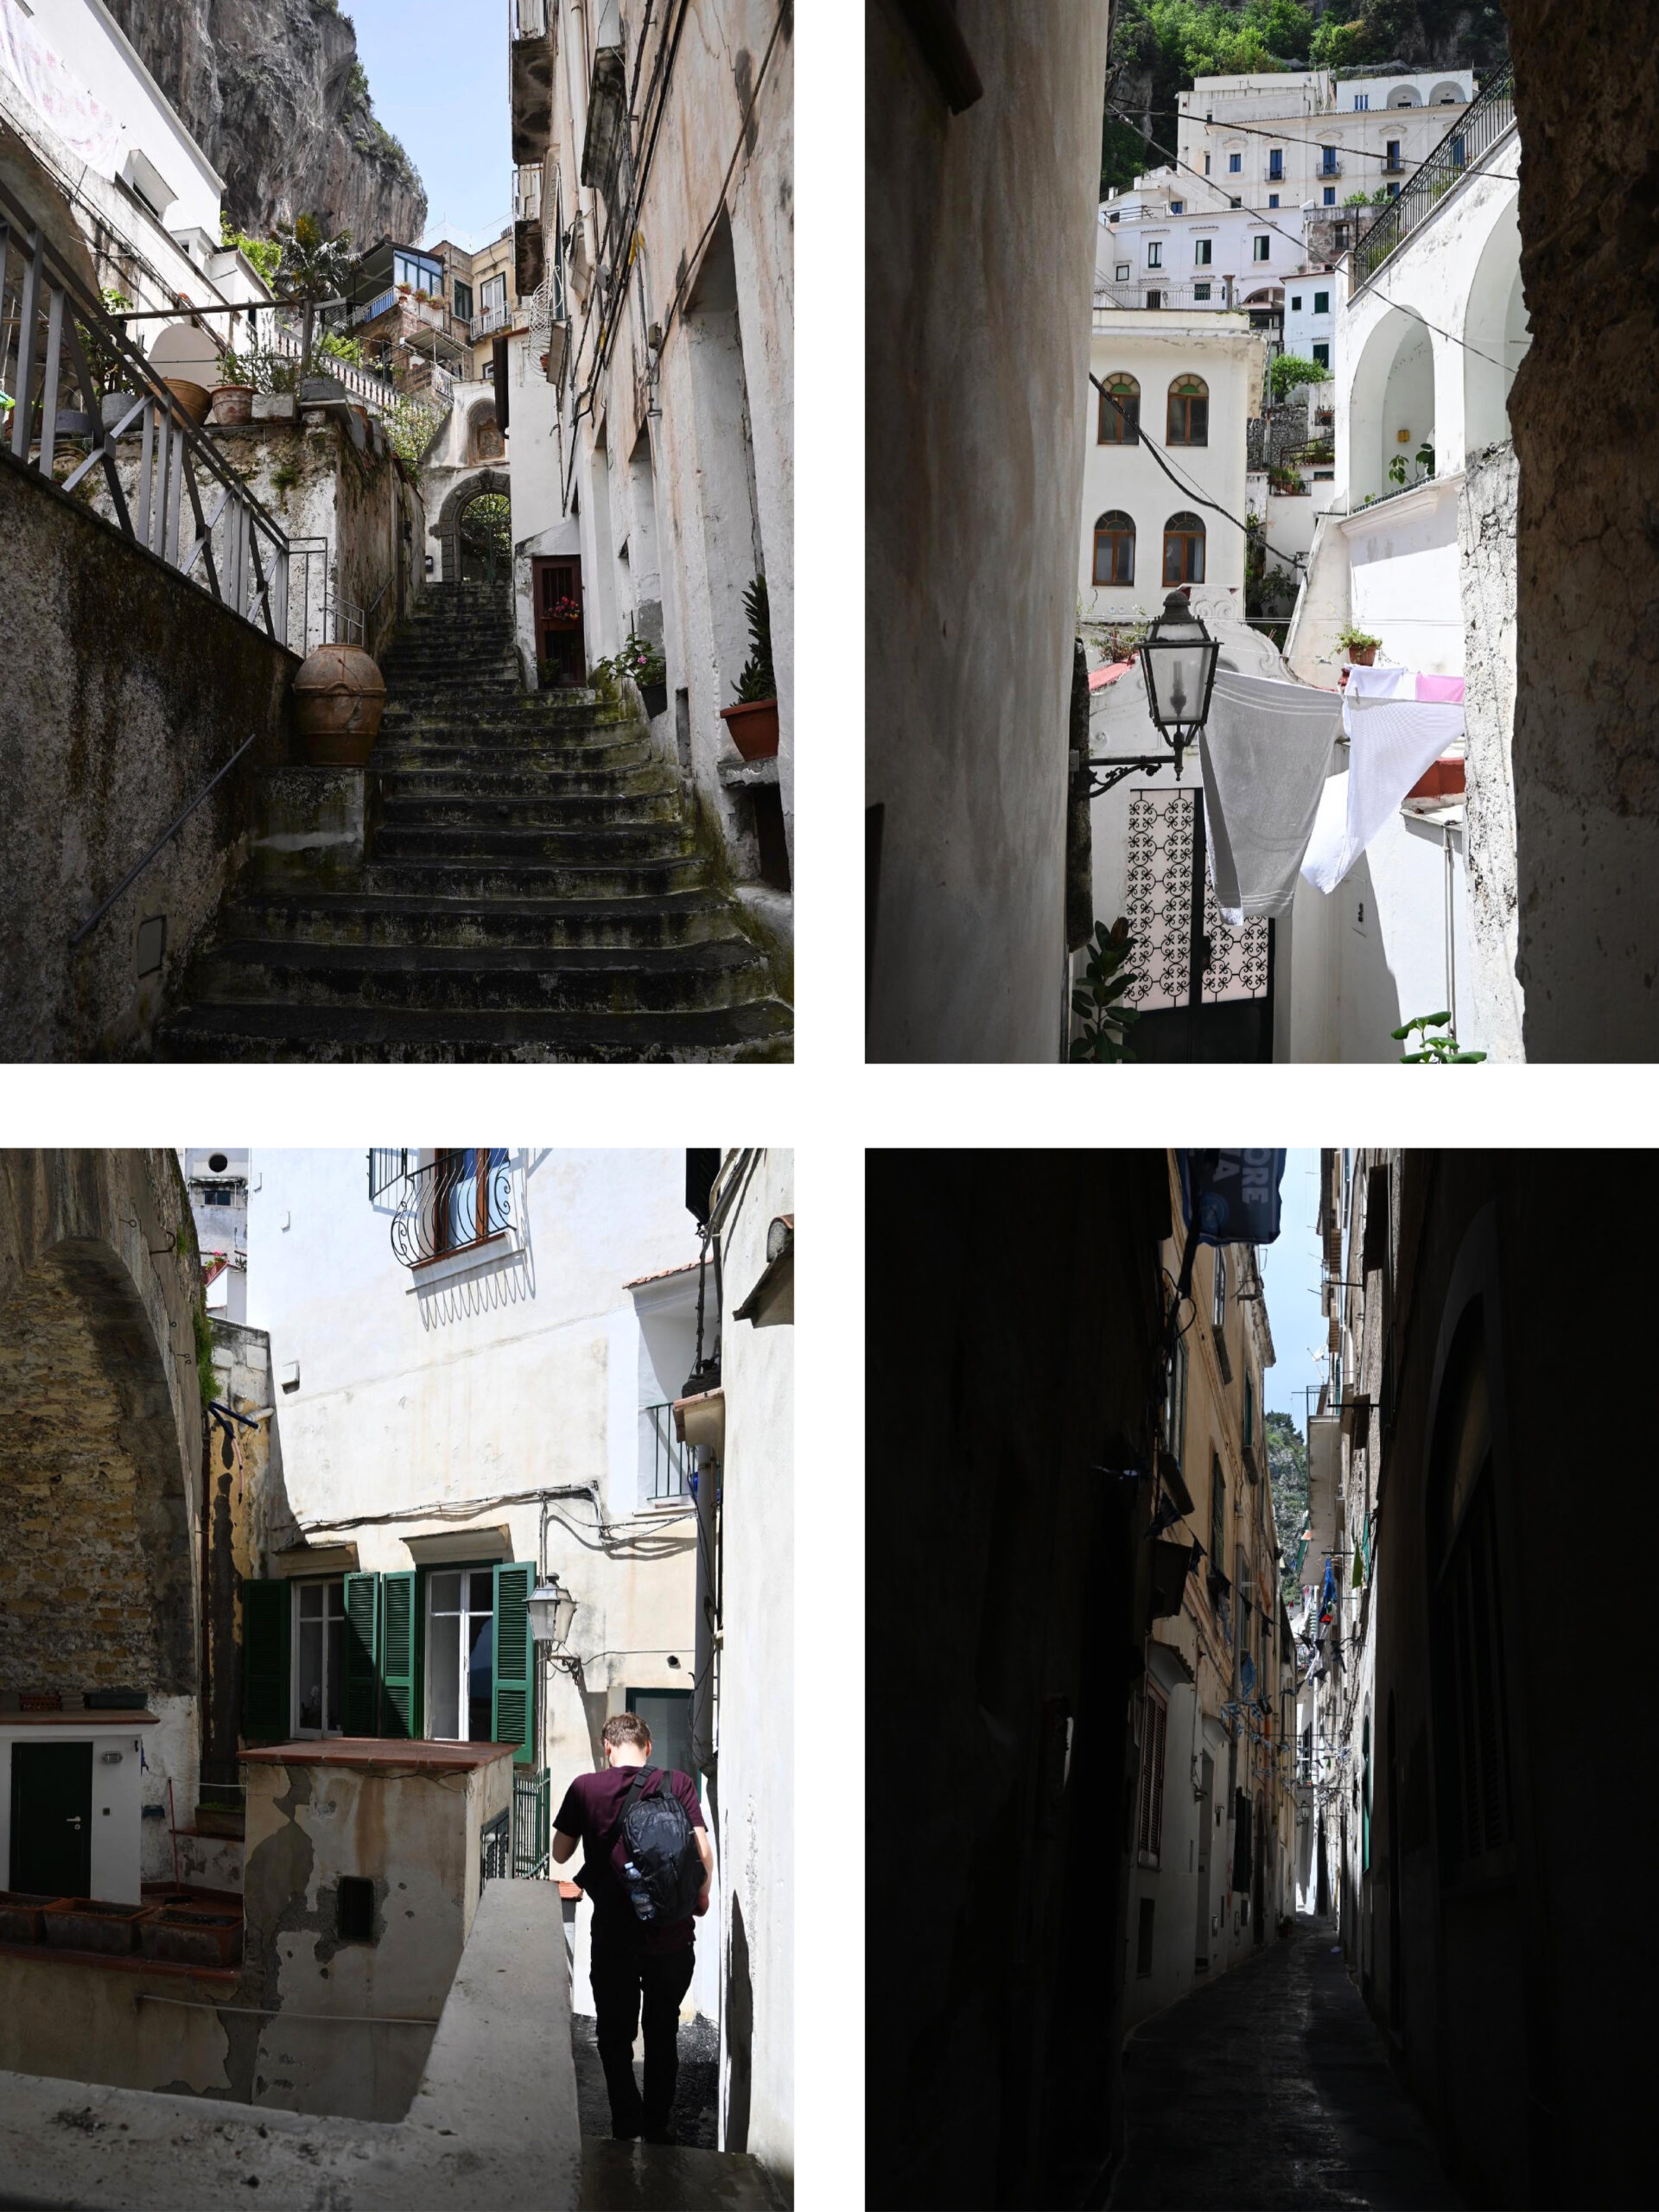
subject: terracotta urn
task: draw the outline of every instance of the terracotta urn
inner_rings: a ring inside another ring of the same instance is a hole
[[[212,395],[213,419],[217,424],[232,426],[247,425],[251,421],[254,388],[250,385],[232,384],[214,386]]]
[[[1348,650],[1350,664],[1354,665],[1370,666],[1374,664],[1376,647],[1373,645],[1359,648],[1350,646]]]
[[[719,711],[742,759],[751,761],[777,756],[779,741],[779,720],[777,698],[740,703]]]
[[[178,409],[198,428],[205,423],[213,403],[213,396],[207,388],[194,381],[168,378],[163,380]]]
[[[326,644],[316,648],[303,663],[294,680],[295,714],[301,741],[302,757],[307,765],[323,766],[361,766],[366,764],[379,729],[385,700],[385,682],[373,659],[358,647],[342,644]]]

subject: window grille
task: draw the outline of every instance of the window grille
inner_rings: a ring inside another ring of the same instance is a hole
[[[1149,1679],[1145,1687],[1137,1849],[1144,1862],[1157,1865],[1160,1852],[1167,1706],[1164,1694]]]

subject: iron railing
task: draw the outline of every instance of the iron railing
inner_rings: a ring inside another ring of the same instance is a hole
[[[12,404],[0,410],[0,434],[16,461],[73,494],[100,469],[111,516],[129,540],[157,556],[194,585],[280,643],[287,639],[288,539],[275,520],[181,407],[155,370],[56,253],[27,207],[0,184],[0,387]]]
[[[480,1881],[510,1878],[512,1872],[512,1844],[510,1811],[505,1810],[482,1826],[480,1833]]]
[[[415,1270],[435,1261],[486,1245],[504,1236],[513,1225],[512,1172],[505,1147],[460,1148],[439,1154],[429,1164],[405,1173],[402,1200],[390,1228],[393,1252],[403,1265]]]
[[[514,1770],[513,1782],[512,1872],[514,1878],[549,1878],[550,1871],[550,1770],[545,1767],[533,1771]]]
[[[1219,276],[1211,279],[1200,277],[1188,283],[1161,283],[1155,270],[1143,279],[1096,284],[1093,296],[1092,327],[1098,332],[1110,330],[1110,317],[1117,312],[1192,308],[1237,308],[1238,302],[1227,300],[1225,281]],[[1197,286],[1206,286],[1206,296],[1198,296]]]
[[[480,309],[471,321],[471,334],[474,340],[507,328],[516,317],[518,309],[505,303]]]
[[[371,1204],[408,1173],[409,1148],[370,1148],[368,1154],[368,1186]]]
[[[480,1833],[480,1879],[486,1880],[512,1878],[546,1879],[550,1878],[550,1770],[543,1768],[531,1771],[513,1770],[512,1806],[485,1824]]]
[[[1359,289],[1431,213],[1461,176],[1479,165],[1515,125],[1512,67],[1506,67],[1484,85],[1456,123],[1352,250],[1352,289]]]
[[[647,1459],[651,1469],[650,1497],[654,1500],[687,1496],[690,1489],[689,1478],[696,1471],[696,1449],[679,1441],[675,1435],[671,1401],[641,1408],[640,1415],[642,1473]]]

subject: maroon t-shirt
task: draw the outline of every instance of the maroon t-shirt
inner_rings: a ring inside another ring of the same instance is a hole
[[[627,1947],[643,1954],[656,1955],[681,1949],[694,1942],[694,1915],[658,1926],[639,1921],[627,1894],[624,1877],[624,1851],[620,1829],[623,1801],[641,1768],[622,1764],[577,1776],[569,1785],[553,1824],[557,1832],[581,1839],[584,1861],[576,1879],[594,1907],[593,1943],[598,1948]],[[692,1827],[706,1828],[694,1783],[679,1770],[658,1770],[664,1778],[650,1789],[669,1789],[678,1798]]]

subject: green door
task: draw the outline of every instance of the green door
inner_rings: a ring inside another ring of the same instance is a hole
[[[10,1888],[29,1893],[83,1897],[89,1894],[92,1767],[92,1744],[13,1744],[12,1755]]]

